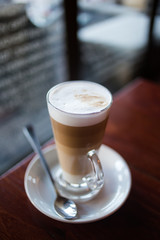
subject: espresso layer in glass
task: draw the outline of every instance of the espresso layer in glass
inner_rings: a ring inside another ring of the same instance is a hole
[[[91,171],[91,165],[88,159],[87,158],[87,152],[93,149],[98,149],[101,145],[108,117],[106,119],[96,124],[89,126],[78,127],[68,126],[60,123],[51,118],[51,121],[56,141],[56,145],[57,147],[60,164],[63,170],[67,173],[71,175],[74,175],[83,176],[87,174]]]

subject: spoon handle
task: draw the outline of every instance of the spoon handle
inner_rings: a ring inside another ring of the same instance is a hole
[[[41,150],[40,144],[33,127],[30,123],[28,126],[27,124],[27,126],[23,128],[23,132],[26,137],[31,145],[35,152],[39,155],[41,163],[49,177],[57,193],[57,190],[55,186],[55,182],[52,176],[51,172],[47,163],[45,159]]]

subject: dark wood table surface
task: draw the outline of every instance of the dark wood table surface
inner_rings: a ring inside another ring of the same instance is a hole
[[[104,139],[104,143],[108,145],[117,151],[124,157],[130,168],[132,176],[132,186],[130,194],[124,205],[116,212],[112,215],[102,220],[93,223],[77,224],[69,224],[56,221],[44,215],[32,206],[26,195],[24,188],[24,174],[27,166],[34,154],[32,154],[6,173],[0,179],[0,240],[39,239],[51,240],[56,239],[69,239],[73,240],[84,239],[110,239],[108,240],[117,239],[160,239],[160,85],[141,79],[137,79],[129,84],[123,89],[114,95],[114,99],[106,132]]]

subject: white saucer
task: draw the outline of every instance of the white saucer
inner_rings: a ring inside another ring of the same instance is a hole
[[[77,203],[78,211],[78,218],[74,220],[69,220],[63,219],[56,214],[54,209],[53,204],[55,197],[54,191],[52,186],[49,180],[41,166],[40,161],[37,154],[29,164],[26,170],[24,182],[26,194],[33,205],[41,212],[47,216],[53,219],[64,222],[73,223],[84,223],[96,221],[104,218],[112,214],[122,206],[126,199],[130,191],[131,185],[131,175],[128,166],[123,158],[115,151],[109,147],[102,145],[99,152],[99,157],[101,161],[104,172],[105,178],[104,186],[98,195],[93,199],[85,203]],[[55,146],[49,146],[44,150],[44,154],[52,172],[58,164],[57,154]]]

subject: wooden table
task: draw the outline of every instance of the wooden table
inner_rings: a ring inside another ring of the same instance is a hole
[[[131,83],[115,95],[109,121],[104,139],[104,143],[113,148],[122,155],[130,167],[132,176],[132,188],[129,197],[123,206],[117,212],[105,219],[93,223],[81,224],[69,224],[56,221],[47,217],[34,208],[28,199],[24,190],[24,173],[29,162],[32,158],[33,154],[24,159],[16,166],[1,177],[0,182],[0,240],[39,239],[47,240],[60,239],[69,239],[73,240],[84,239],[111,239],[160,239],[160,145],[160,86],[142,79],[137,79]]]

